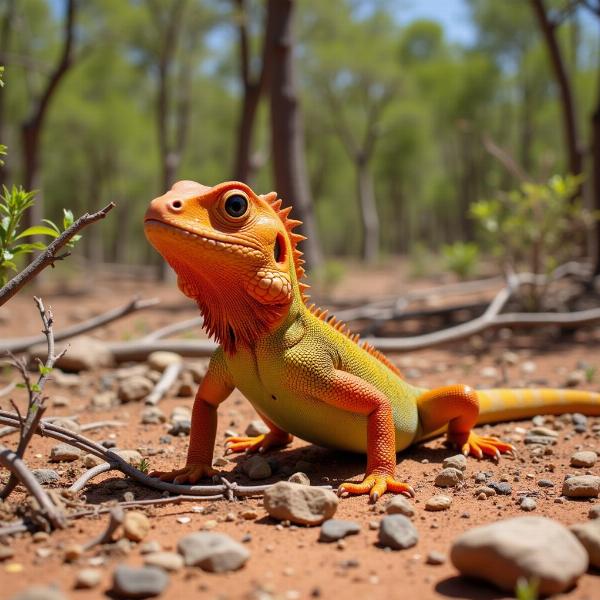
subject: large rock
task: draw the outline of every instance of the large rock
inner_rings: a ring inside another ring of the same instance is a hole
[[[473,529],[459,536],[452,545],[450,555],[452,563],[463,575],[484,579],[507,591],[513,592],[519,578],[537,579],[539,583],[539,593],[543,595],[557,594],[569,589],[586,570],[588,566],[588,558],[586,550],[573,534],[565,527],[559,523],[543,517],[528,516],[499,521]]]
[[[243,566],[250,557],[250,552],[241,544],[224,534],[213,532],[200,532],[187,535],[180,539],[177,546],[178,552],[182,555],[187,566],[198,566],[204,570],[217,573],[237,570]]]
[[[419,535],[409,518],[400,514],[394,514],[383,517],[380,524],[378,540],[382,546],[391,548],[395,550],[407,549],[417,544]]]
[[[329,519],[322,524],[319,539],[320,542],[330,543],[342,539],[346,536],[358,534],[360,531],[360,524],[353,521],[333,519]]]
[[[568,477],[563,483],[562,494],[567,497],[598,497],[600,494],[600,476],[586,475]]]
[[[123,565],[119,565],[115,570],[113,576],[113,594],[119,598],[140,599],[154,597],[160,595],[164,590],[169,582],[169,576],[161,569],[154,567],[146,567],[136,568]]]
[[[60,443],[52,447],[50,454],[50,462],[71,462],[76,460],[81,457],[82,451],[75,447],[65,443]]]
[[[76,372],[114,366],[114,358],[109,348],[104,342],[88,336],[80,336],[69,340],[68,350],[54,365],[63,371]],[[47,354],[47,348],[46,344],[37,345],[30,349],[29,354],[30,359],[35,360],[39,359],[45,361]]]
[[[265,491],[263,499],[265,508],[271,517],[281,520],[288,520],[297,524],[318,525],[335,515],[339,501],[338,496],[330,490],[321,488],[303,485],[285,481],[277,483]]]
[[[415,512],[414,506],[410,502],[407,498],[399,494],[394,496],[389,500],[385,506],[385,512],[388,514],[401,514],[410,518],[414,516]]]
[[[584,523],[576,524],[570,527],[571,530],[585,548],[588,553],[590,565],[600,569],[600,519],[596,519]]]

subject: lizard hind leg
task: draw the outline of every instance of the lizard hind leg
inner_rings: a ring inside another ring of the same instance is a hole
[[[464,385],[452,385],[433,389],[422,394],[417,400],[417,404],[423,429],[423,437],[427,437],[447,425],[447,438],[450,443],[458,447],[463,454],[481,458],[487,456],[498,459],[502,453],[506,453],[515,451],[513,446],[494,437],[481,436],[473,432],[472,428],[476,425],[479,413],[479,402],[477,392],[468,386]]]

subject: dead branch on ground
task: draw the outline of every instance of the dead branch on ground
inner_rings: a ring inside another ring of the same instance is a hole
[[[145,404],[148,405],[156,406],[165,395],[169,391],[176,381],[183,369],[183,361],[178,361],[180,362],[173,363],[167,366],[158,382],[145,400]]]

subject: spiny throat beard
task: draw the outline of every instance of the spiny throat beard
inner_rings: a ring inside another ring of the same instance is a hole
[[[260,336],[271,330],[274,325],[279,322],[289,309],[289,303],[263,304],[248,294],[239,280],[234,282],[221,279],[214,283],[198,277],[189,272],[174,267],[179,277],[178,283],[182,292],[196,301],[204,320],[203,327],[207,334],[221,344],[226,352],[233,354],[241,346],[253,347]]]

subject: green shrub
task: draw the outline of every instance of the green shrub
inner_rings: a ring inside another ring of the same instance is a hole
[[[480,253],[478,245],[473,242],[456,242],[450,245],[445,245],[441,248],[444,259],[445,268],[455,274],[461,279],[466,279],[474,275],[480,258]]]

